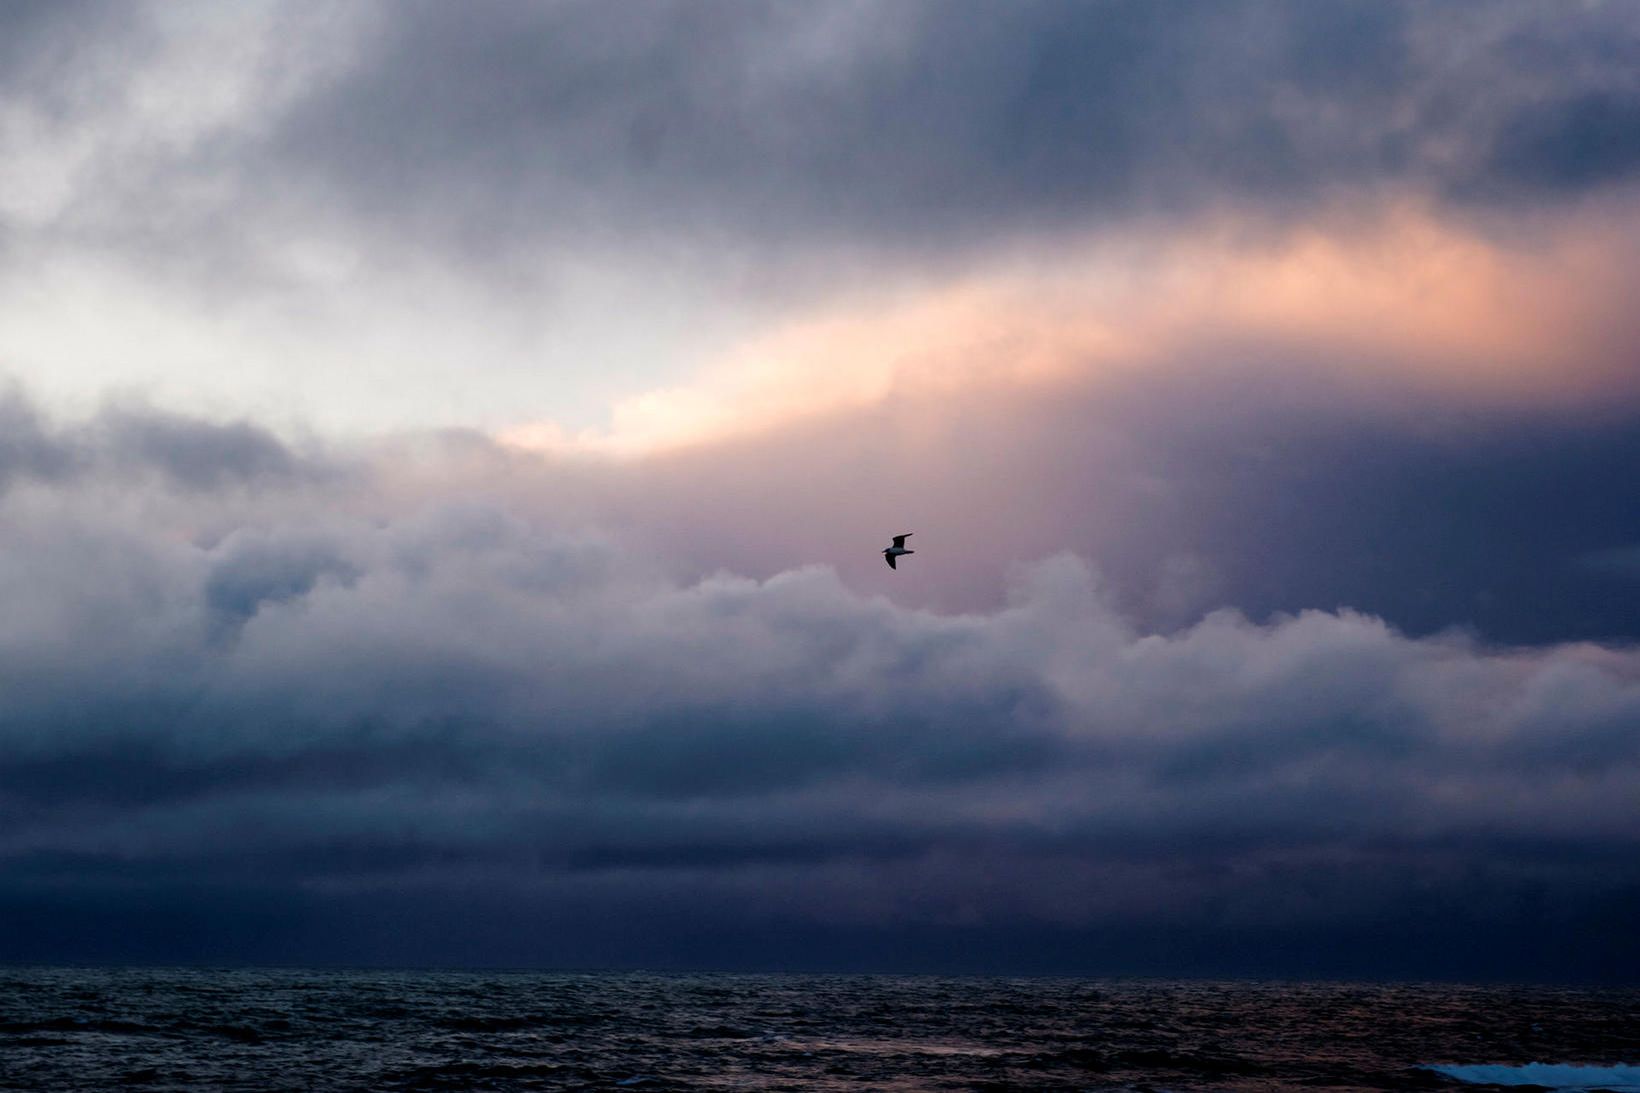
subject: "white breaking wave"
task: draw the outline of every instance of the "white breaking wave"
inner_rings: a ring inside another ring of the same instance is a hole
[[[1534,1086],[1560,1090],[1581,1090],[1640,1091],[1640,1065],[1592,1065],[1532,1063],[1521,1065],[1434,1065],[1426,1068],[1467,1083],[1507,1086]]]

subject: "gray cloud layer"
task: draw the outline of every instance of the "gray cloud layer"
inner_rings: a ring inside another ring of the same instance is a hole
[[[0,958],[219,957],[597,962],[837,960],[1110,967],[1130,950],[1151,968],[1635,975],[1640,663],[1629,646],[1491,647],[1486,640],[1635,639],[1634,422],[1379,417],[1275,367],[1189,377],[1193,395],[1080,389],[926,408],[901,404],[623,469],[530,459],[459,434],[358,451],[298,449],[250,422],[219,424],[133,406],[55,426],[17,395],[0,404],[0,913]],[[319,287],[346,256],[285,246],[338,240],[377,272],[415,255],[480,285],[594,256],[684,269],[691,283],[745,263],[744,297],[777,291],[782,275],[830,277],[838,255],[923,267],[1077,229],[1188,224],[1227,209],[1251,222],[1410,196],[1499,222],[1629,186],[1639,166],[1640,18],[1629,5],[1272,4],[492,5],[399,4],[341,14],[88,4],[10,4],[0,16],[0,275],[16,294],[53,258],[72,287],[121,255],[144,287],[239,305],[282,277]],[[873,544],[910,512],[926,546],[886,600]],[[1024,563],[1004,604],[987,593],[1009,561]]]
[[[1229,204],[1272,212],[1392,185],[1438,196],[1524,190],[1561,196],[1632,176],[1640,26],[1629,9],[1381,3],[1204,5],[1113,2],[783,8],[743,3],[688,4],[626,12],[595,6],[511,7],[478,21],[436,4],[394,9],[381,39],[344,78],[291,112],[271,146],[278,161],[352,206],[353,215],[433,226],[489,246],[507,237],[573,239],[582,233],[712,233],[719,237],[936,248],[1016,234]]]
[[[16,479],[52,482],[82,478],[142,480],[155,476],[181,487],[208,491],[228,485],[276,481],[322,480],[340,475],[343,469],[315,452],[299,452],[262,427],[246,421],[219,423],[161,411],[144,405],[109,405],[92,420],[65,427],[49,422],[29,399],[15,388],[0,394],[0,490]]]
[[[1228,610],[1166,635],[1143,632],[1115,610],[1088,564],[1068,554],[1018,569],[1005,607],[956,616],[913,610],[846,587],[828,567],[793,568],[760,582],[726,573],[680,582],[661,564],[582,529],[495,503],[428,498],[395,512],[364,512],[347,486],[256,475],[232,482],[159,475],[137,490],[91,475],[17,478],[0,509],[0,583],[8,608],[0,636],[0,899],[16,914],[95,924],[103,900],[157,919],[178,956],[176,924],[211,907],[246,929],[246,902],[291,908],[277,952],[381,951],[386,959],[642,959],[654,950],[629,935],[671,938],[675,960],[734,958],[690,933],[745,929],[783,938],[971,939],[994,961],[1025,937],[1150,936],[1184,948],[1259,937],[1242,970],[1284,967],[1275,936],[1306,936],[1359,954],[1358,967],[1399,956],[1360,940],[1376,933],[1418,946],[1469,929],[1514,947],[1465,971],[1555,973],[1543,954],[1581,930],[1570,975],[1629,959],[1609,924],[1638,909],[1640,661],[1631,650],[1572,645],[1501,651],[1455,635],[1411,640],[1367,615],[1314,611],[1257,625]],[[560,930],[544,949],[497,907],[508,903]],[[8,956],[50,955],[49,931],[11,938]],[[216,955],[268,952],[232,932]],[[472,914],[486,922],[483,943],[456,940]],[[331,933],[364,908],[384,925]]]
[[[640,11],[593,4],[490,4],[481,17],[437,3],[396,4],[349,19],[245,14],[241,45],[259,50],[240,98],[203,88],[193,98],[227,97],[189,121],[105,116],[106,94],[140,87],[146,63],[163,64],[190,24],[97,5],[7,8],[5,38],[31,67],[9,93],[45,142],[89,148],[49,220],[53,232],[115,238],[213,270],[225,255],[300,223],[307,232],[366,238],[385,259],[408,245],[496,274],[540,264],[543,246],[664,256],[697,245],[754,258],[762,271],[832,253],[933,253],[1127,218],[1231,207],[1266,215],[1385,192],[1508,204],[1572,197],[1633,178],[1640,22],[1628,5],[1357,3],[1178,4],[1114,2],[784,6],[737,2],[647,5]]]

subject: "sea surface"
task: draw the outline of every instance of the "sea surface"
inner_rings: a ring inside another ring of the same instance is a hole
[[[153,1090],[898,1090],[1478,1090],[1488,1083],[1544,1088],[1640,1088],[1640,991],[1478,986],[1129,981],[881,976],[581,974],[272,970],[0,968],[0,1089],[46,1090],[135,1088]]]

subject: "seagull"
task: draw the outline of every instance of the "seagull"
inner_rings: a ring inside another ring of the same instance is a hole
[[[892,546],[883,550],[885,560],[891,569],[897,569],[896,560],[898,556],[911,554],[915,552],[905,547],[905,541],[912,533],[904,533],[893,537]]]

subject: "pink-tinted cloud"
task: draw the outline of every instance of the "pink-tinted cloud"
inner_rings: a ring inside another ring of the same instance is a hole
[[[1628,289],[1640,276],[1640,241],[1605,227],[1618,207],[1507,237],[1438,218],[1431,209],[1395,208],[1376,218],[1337,218],[1245,237],[1228,224],[1176,236],[1146,234],[1120,244],[1089,239],[943,287],[901,291],[777,328],[726,355],[687,384],[647,392],[615,404],[609,428],[572,435],[549,423],[519,425],[501,438],[525,449],[638,457],[745,438],[825,419],[870,414],[891,403],[935,406],[1062,389],[1088,391],[1147,382],[1190,384],[1191,372],[1297,372],[1305,382],[1321,381],[1420,408],[1429,401],[1484,408],[1596,406],[1635,396],[1640,380],[1626,352],[1633,334]]]

